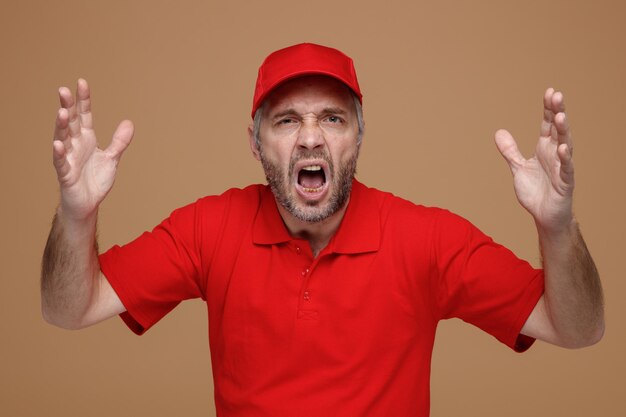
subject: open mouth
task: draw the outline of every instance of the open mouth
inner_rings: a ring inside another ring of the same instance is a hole
[[[322,165],[309,165],[307,166],[303,166],[298,172],[298,177],[297,182],[303,192],[311,194],[315,194],[321,192],[326,184],[326,175]]]

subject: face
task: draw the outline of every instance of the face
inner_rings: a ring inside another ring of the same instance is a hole
[[[288,82],[276,89],[266,100],[264,104],[259,132],[259,147],[251,136],[252,153],[262,162],[267,180],[279,205],[288,213],[297,219],[309,223],[319,222],[327,219],[345,207],[350,195],[352,180],[355,173],[359,147],[358,139],[359,129],[353,96],[345,85],[329,77],[312,76],[299,78]]]

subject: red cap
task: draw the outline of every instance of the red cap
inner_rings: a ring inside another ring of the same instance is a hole
[[[274,52],[267,57],[259,68],[254,95],[251,115],[254,119],[255,112],[269,93],[281,84],[291,79],[306,75],[322,74],[332,77],[342,82],[352,90],[362,103],[362,96],[358,83],[352,59],[337,49],[309,43],[302,43],[279,50]]]

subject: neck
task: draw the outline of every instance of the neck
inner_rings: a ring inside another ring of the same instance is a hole
[[[345,214],[349,201],[346,201],[343,207],[335,213],[322,221],[312,223],[303,221],[295,217],[279,204],[277,204],[279,212],[285,225],[292,237],[307,240],[315,258],[326,247],[337,230]]]

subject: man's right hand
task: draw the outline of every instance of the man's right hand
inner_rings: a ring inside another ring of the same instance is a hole
[[[61,190],[61,210],[66,220],[81,221],[95,214],[99,205],[110,190],[113,184],[117,167],[121,156],[132,140],[134,127],[131,121],[125,120],[119,124],[108,147],[103,150],[98,148],[94,130],[89,87],[85,79],[78,79],[75,100],[68,88],[62,86],[59,91],[61,107],[58,111],[54,133],[53,150],[53,160]]]
[[[134,127],[131,121],[122,121],[114,134],[110,145],[104,150],[98,148],[93,126],[89,88],[85,80],[79,79],[77,87],[76,98],[72,97],[71,91],[63,86],[59,90],[61,106],[57,114],[53,145],[53,160],[60,186],[61,202],[53,223],[44,252],[42,263],[41,288],[43,317],[50,323],[68,329],[80,329],[126,311],[125,307],[101,271],[99,266],[96,233],[96,224],[98,207],[112,187],[120,157],[132,139]]]

